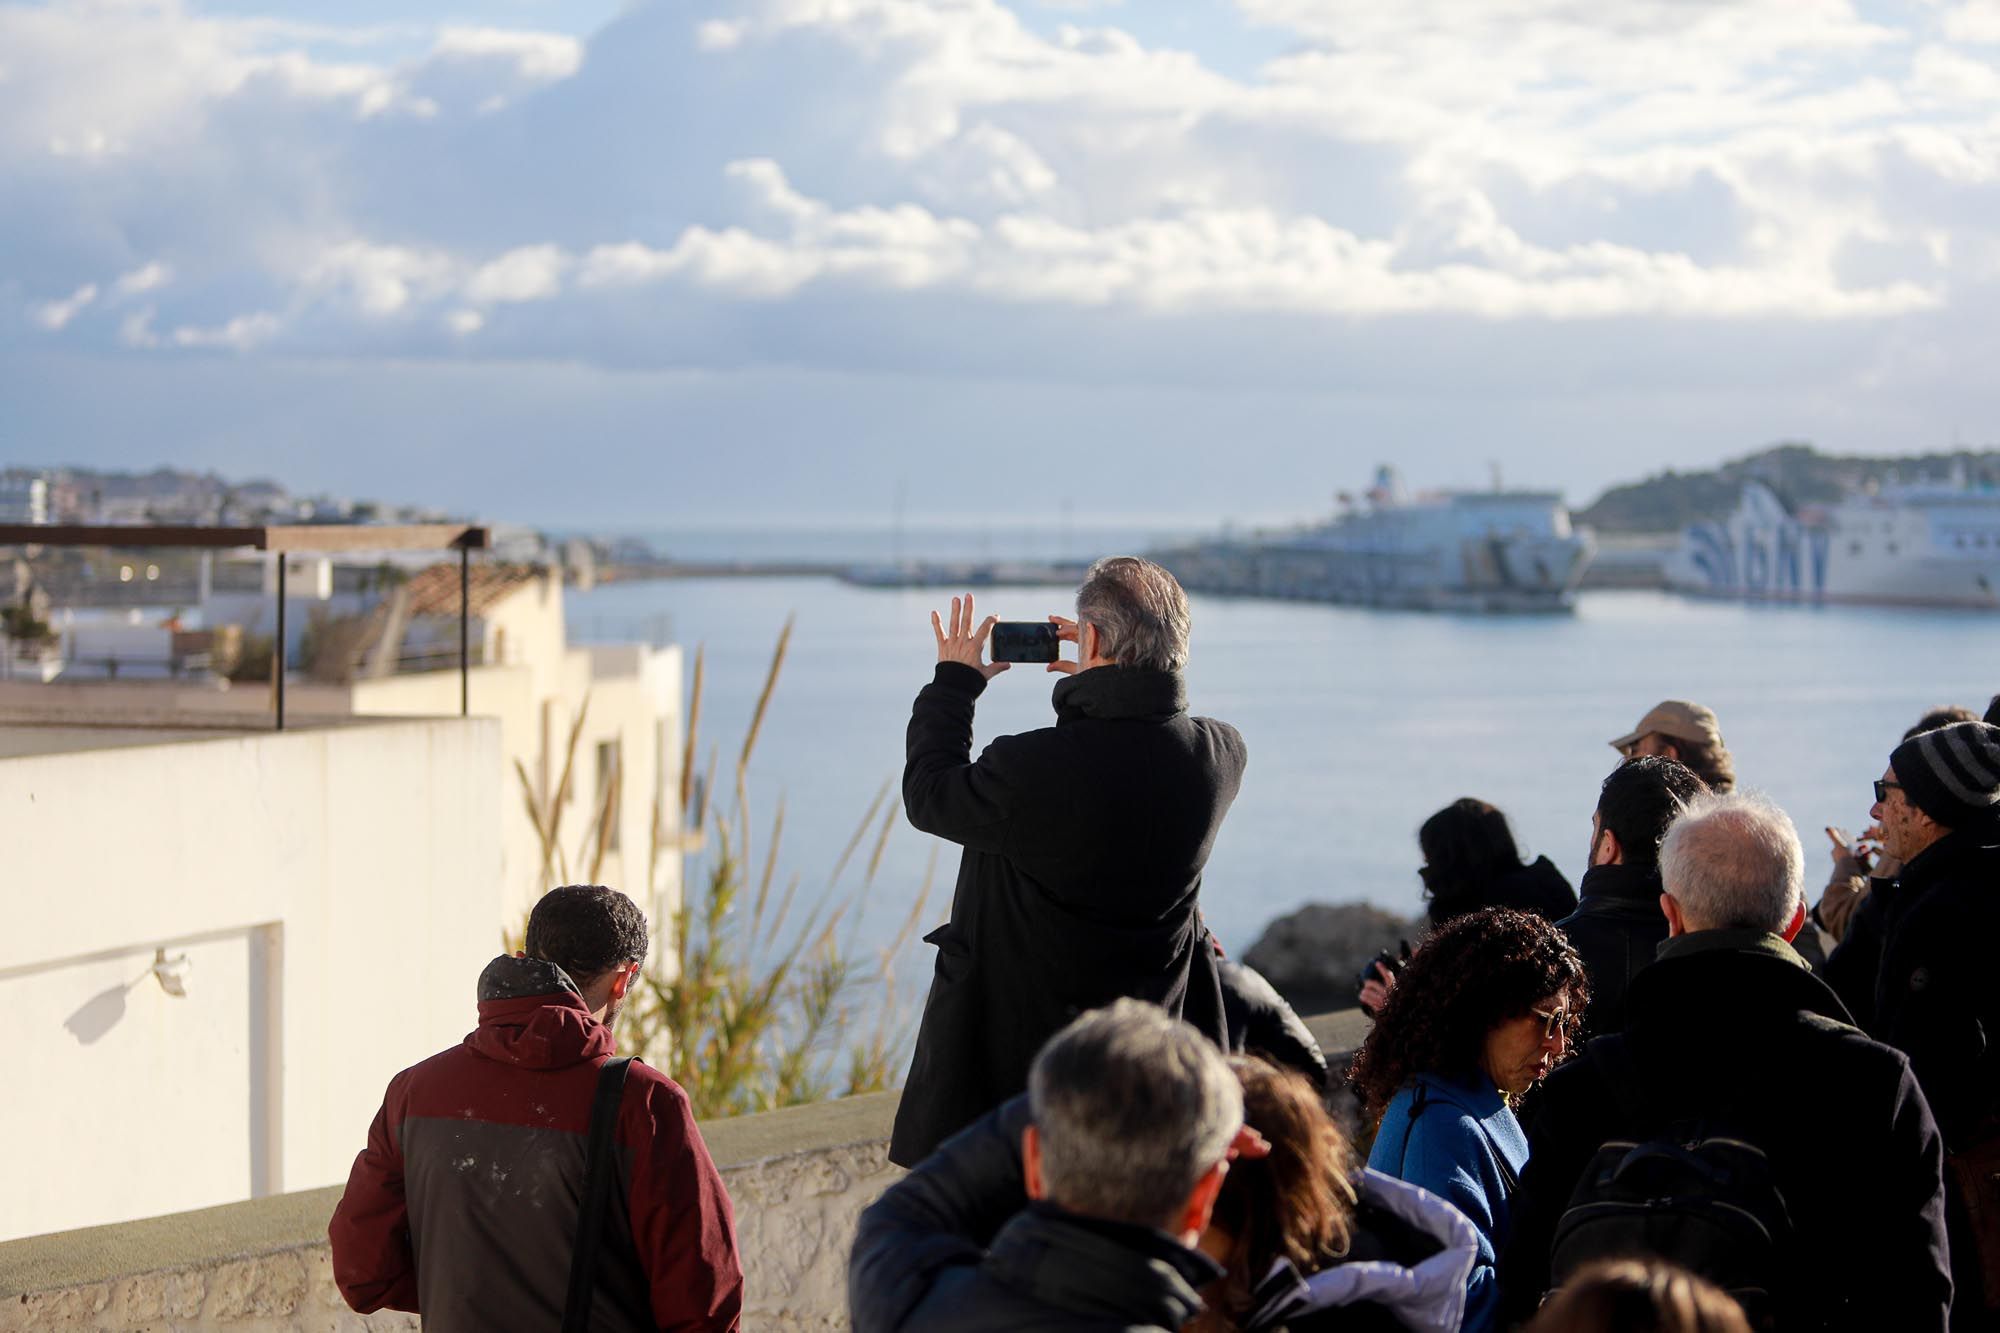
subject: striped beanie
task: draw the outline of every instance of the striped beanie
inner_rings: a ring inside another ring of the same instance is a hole
[[[1953,829],[2000,819],[2000,727],[1981,722],[1963,722],[1921,733],[1894,749],[1889,761],[1910,802],[1936,822]]]

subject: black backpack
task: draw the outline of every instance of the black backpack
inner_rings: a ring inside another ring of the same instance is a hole
[[[1551,1279],[1559,1287],[1584,1266],[1599,1259],[1650,1256],[1662,1258],[1701,1275],[1736,1298],[1755,1328],[1769,1328],[1778,1310],[1794,1305],[1795,1237],[1789,1210],[1766,1153],[1719,1118],[1668,1124],[1648,1138],[1605,1142],[1586,1166],[1555,1229],[1550,1258]],[[1585,1049],[1634,1125],[1653,1124],[1636,1066],[1622,1036],[1594,1041]]]

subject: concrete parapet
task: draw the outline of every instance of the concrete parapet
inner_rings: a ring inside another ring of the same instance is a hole
[[[349,1311],[334,1285],[325,1229],[342,1190],[329,1187],[174,1215],[0,1243],[0,1333],[22,1330],[90,1330],[94,1333],[160,1333],[221,1328],[232,1333],[346,1333],[350,1330],[416,1329],[415,1316],[387,1313],[363,1317]],[[898,1094],[884,1093],[714,1122],[702,1128],[734,1203],[746,1276],[745,1328],[753,1333],[846,1328],[845,1265],[859,1213],[902,1173],[886,1157]],[[1366,1026],[1357,1012],[1310,1020],[1316,1035],[1331,1054],[1353,1050]]]

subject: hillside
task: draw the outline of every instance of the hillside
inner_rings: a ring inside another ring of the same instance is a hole
[[[1744,480],[1763,480],[1791,505],[1833,501],[1856,489],[1893,480],[1944,479],[1960,466],[1973,481],[2000,487],[2000,451],[1959,451],[1889,457],[1839,456],[1820,453],[1807,443],[1782,443],[1710,470],[1682,472],[1672,470],[1635,482],[1613,487],[1573,517],[1603,533],[1663,534],[1676,532],[1692,521],[1723,516],[1734,507]]]

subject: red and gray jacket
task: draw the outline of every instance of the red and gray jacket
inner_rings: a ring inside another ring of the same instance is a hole
[[[614,1049],[611,1031],[593,1018],[569,978],[546,961],[501,957],[488,964],[479,982],[479,1026],[461,1043],[394,1077],[329,1227],[336,1284],[351,1307],[363,1313],[385,1308],[418,1312],[433,1333],[560,1328],[582,1190],[588,1130],[599,1069]],[[615,1138],[616,1188],[602,1240],[592,1330],[697,1330],[726,1333],[739,1327],[742,1282],[730,1202],[680,1086],[636,1060],[626,1080]]]

